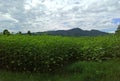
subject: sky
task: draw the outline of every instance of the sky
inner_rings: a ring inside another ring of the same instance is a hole
[[[52,30],[66,30],[74,28],[80,28],[84,30],[89,30],[94,29],[107,32],[114,32],[117,28],[117,26],[120,22],[120,0],[0,0],[0,32],[4,30],[5,29],[7,29],[12,32],[17,32],[19,31],[26,32],[29,30],[32,32],[38,32]]]

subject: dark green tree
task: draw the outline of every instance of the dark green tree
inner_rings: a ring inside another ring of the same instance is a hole
[[[115,34],[120,35],[120,25],[118,25],[118,27],[116,31],[115,30]]]
[[[10,33],[6,28],[3,32],[3,35],[10,35]]]
[[[17,34],[21,35],[22,33],[20,30]]]
[[[30,35],[31,35],[31,31],[28,31],[27,34]]]

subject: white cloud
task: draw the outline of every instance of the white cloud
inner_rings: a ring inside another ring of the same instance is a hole
[[[19,21],[15,19],[8,13],[5,14],[0,14],[0,21],[2,22],[6,21],[4,22],[8,21],[15,22],[17,23]]]
[[[107,29],[109,33],[110,32],[113,31],[111,30],[108,29],[113,29],[114,32],[115,28],[116,30],[116,26],[112,23],[111,22],[113,18],[120,18],[120,14],[119,16],[120,10],[120,0],[79,0],[0,0],[0,27],[1,25],[0,31],[7,28],[8,29],[9,29],[12,31],[22,31],[27,32],[25,31],[30,30],[34,32],[38,31],[55,30],[64,29],[68,29],[72,28],[77,27],[84,29],[90,30],[91,29],[96,29],[106,31]],[[6,24],[7,22],[7,26]]]
[[[31,10],[30,9],[38,7],[38,5],[42,2],[39,0],[26,0],[25,2],[25,6],[23,7],[27,10]]]

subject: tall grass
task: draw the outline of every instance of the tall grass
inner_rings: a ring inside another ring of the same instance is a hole
[[[74,37],[70,37],[52,36],[25,36],[17,35],[19,36],[14,35],[16,36],[0,36],[0,68],[14,71],[22,71],[41,72],[56,72],[61,71],[61,67],[62,68],[67,65],[68,65],[77,61],[97,61],[99,62],[104,60],[116,58],[120,58],[120,45],[119,40],[120,42],[120,37],[118,36],[108,36],[90,37],[77,37],[79,38]]]
[[[63,69],[65,69],[64,73],[60,74],[57,73],[54,75],[49,74],[45,73],[47,74],[43,73],[45,74],[37,73],[24,73],[18,72],[4,71],[0,71],[0,81],[120,81],[120,60],[107,60],[109,61],[97,62],[79,61],[69,65],[68,66]]]

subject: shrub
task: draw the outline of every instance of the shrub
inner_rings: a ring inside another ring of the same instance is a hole
[[[58,71],[63,67],[67,65],[75,62],[79,60],[80,61],[100,61],[115,58],[119,58],[120,56],[120,44],[119,46],[120,37],[118,36],[112,36],[94,37],[82,37],[78,38],[70,37],[50,36],[44,35],[46,36],[26,36],[17,35],[13,36],[1,36],[0,39],[0,68],[3,68],[14,71],[25,71],[44,72],[54,72]]]

